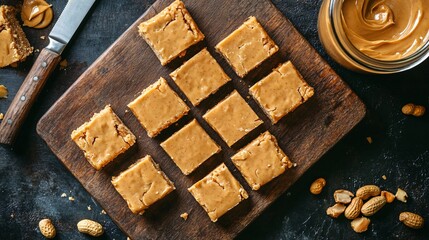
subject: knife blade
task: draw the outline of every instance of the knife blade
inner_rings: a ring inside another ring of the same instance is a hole
[[[65,47],[71,39],[88,12],[95,1],[96,0],[70,0],[67,4],[54,27],[49,35],[50,44],[46,48],[59,54],[61,54]]]
[[[49,35],[49,44],[40,53],[13,100],[0,125],[0,143],[9,145],[14,143],[16,137],[19,129],[22,125],[31,108],[50,75],[61,60],[61,54],[74,35],[83,20],[96,0],[69,0],[60,16]]]

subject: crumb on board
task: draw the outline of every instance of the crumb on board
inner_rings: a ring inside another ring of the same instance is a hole
[[[45,40],[46,38],[47,37],[43,35],[39,37],[41,38],[39,39]]]
[[[40,52],[40,49],[35,49],[36,54],[37,53]]]
[[[67,198],[69,199],[67,200],[71,201],[75,201],[75,198],[71,196]]]
[[[61,196],[61,198],[63,198],[67,197],[67,194],[66,193],[62,193]]]
[[[15,217],[13,212],[12,214],[11,212],[10,217],[13,218]]]
[[[182,218],[186,221],[189,215],[186,211],[185,213],[183,213],[179,216]]]
[[[366,138],[369,144],[373,144],[371,143],[373,142],[372,137],[368,137]]]
[[[104,209],[102,210],[101,210],[100,214],[106,215],[106,213]]]
[[[92,209],[90,205],[87,206],[88,211],[91,211]]]
[[[60,67],[60,70],[66,69],[68,65],[68,63],[66,59],[64,59],[59,63]]]
[[[0,113],[0,120],[3,120],[4,116],[4,114],[2,113]]]
[[[297,163],[293,163],[293,167],[297,167],[299,165]]]
[[[382,179],[385,180],[387,180],[387,176],[386,175],[382,175]]]

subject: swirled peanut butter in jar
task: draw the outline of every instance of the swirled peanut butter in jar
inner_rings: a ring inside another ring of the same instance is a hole
[[[429,0],[424,0],[345,0],[342,7],[342,16],[344,29],[348,38],[357,49],[370,57],[381,60],[397,60],[409,56],[418,50],[428,41],[429,35]]]
[[[21,18],[25,26],[36,28],[44,28],[48,26],[51,22],[53,18],[53,14],[52,5],[48,4],[45,0],[24,0],[21,13]]]
[[[352,70],[371,73],[391,73],[403,71],[411,68],[423,61],[429,56],[429,0],[324,0],[319,15],[318,26],[319,36],[327,52],[340,64]]]

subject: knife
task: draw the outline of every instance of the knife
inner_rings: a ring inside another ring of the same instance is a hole
[[[49,45],[42,50],[21,86],[11,104],[0,125],[0,143],[9,145],[14,143],[17,134],[19,129],[23,123],[38,95],[41,91],[48,78],[61,60],[61,54],[71,39],[86,15],[96,0],[69,0],[54,27],[49,35]]]

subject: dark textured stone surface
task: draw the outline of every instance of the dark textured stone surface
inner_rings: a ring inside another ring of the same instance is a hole
[[[342,68],[328,57],[322,47],[317,35],[317,13],[322,0],[274,0],[275,4],[364,101],[368,109],[367,117],[347,136],[329,152],[315,165],[285,194],[280,198],[239,236],[243,239],[429,239],[429,227],[419,230],[408,229],[398,221],[399,212],[407,210],[420,213],[429,222],[429,113],[422,118],[406,117],[399,111],[404,103],[413,102],[429,106],[429,60],[409,72],[386,76],[371,76],[353,73]],[[35,129],[36,122],[85,69],[147,9],[153,1],[132,0],[124,1],[97,1],[86,22],[75,39],[63,55],[70,64],[65,70],[57,70],[49,81],[25,124],[14,148],[0,146],[0,239],[42,239],[37,227],[38,221],[45,217],[51,218],[57,227],[60,239],[78,239],[87,238],[76,231],[76,223],[83,218],[90,218],[101,222],[105,227],[105,239],[122,239],[126,238],[107,215],[100,214],[101,208],[61,164],[37,135]],[[348,221],[342,217],[334,220],[326,216],[325,209],[333,204],[332,193],[339,188],[354,190],[366,183],[374,183],[385,189],[395,192],[398,186],[405,189],[410,196],[408,204],[396,202],[387,206],[373,217],[369,231],[360,235],[353,232]],[[9,99],[0,100],[0,112],[5,112],[35,58],[37,54],[17,68],[0,68],[0,84],[6,85],[10,91]],[[38,37],[48,34],[50,28],[43,30],[24,29],[33,45],[40,49],[48,43]],[[308,191],[309,184],[318,177],[325,177],[328,185],[320,196],[313,196]],[[66,1],[52,0],[57,18]],[[365,140],[370,135],[374,141],[371,145]],[[17,4],[12,0],[5,0],[0,3]],[[61,193],[66,193],[68,198],[61,198]],[[381,175],[387,175],[387,180],[382,180]],[[75,201],[69,201],[68,196],[74,197]]]

